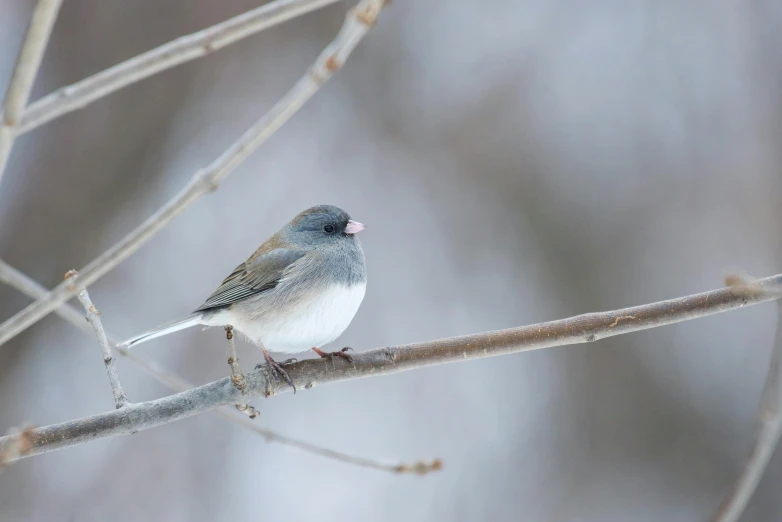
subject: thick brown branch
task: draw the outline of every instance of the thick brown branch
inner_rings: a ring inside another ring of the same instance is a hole
[[[433,365],[579,343],[590,342],[604,338],[699,318],[770,300],[777,297],[730,287],[685,297],[608,312],[592,313],[564,319],[515,328],[394,347],[381,348],[353,355],[353,363],[342,362],[334,368],[327,359],[306,360],[285,367],[297,388],[309,389],[315,386],[357,378],[390,374]],[[130,433],[176,421],[218,407],[243,401],[243,393],[227,377],[191,390],[150,402],[135,404],[123,409],[37,429],[33,431],[30,456],[101,438]],[[292,390],[287,384],[268,379],[265,368],[245,374],[245,397],[270,396]],[[782,274],[757,281],[759,285],[776,287],[782,283]],[[10,442],[7,436],[0,440],[0,452]]]

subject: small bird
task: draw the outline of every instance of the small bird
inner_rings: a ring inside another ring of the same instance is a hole
[[[311,348],[322,357],[339,356],[351,361],[346,349],[328,354],[319,349],[341,335],[351,322],[364,297],[367,279],[364,254],[356,234],[364,229],[364,225],[354,220],[342,209],[329,205],[319,205],[303,211],[257,249],[246,261],[239,265],[197,309],[185,318],[166,324],[125,341],[119,345],[129,348],[146,341],[196,325],[213,326],[231,326],[260,347],[271,370],[277,376],[282,375],[291,386],[295,388],[287,372],[270,355],[267,349],[278,352],[297,353]]]

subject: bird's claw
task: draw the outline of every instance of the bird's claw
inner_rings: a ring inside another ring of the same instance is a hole
[[[353,364],[353,357],[346,353],[348,351],[352,351],[353,349],[349,347],[346,347],[340,350],[328,353],[313,347],[313,351],[318,354],[322,358],[330,358],[332,362],[332,367],[335,369],[334,357],[340,357],[344,359],[349,363]]]
[[[268,353],[264,351],[264,356],[270,371],[277,379],[283,378],[293,389],[294,395],[296,392],[296,388],[287,371],[282,366],[296,361],[295,358],[286,360],[281,363],[277,363]],[[256,370],[263,365],[261,364],[256,365]]]

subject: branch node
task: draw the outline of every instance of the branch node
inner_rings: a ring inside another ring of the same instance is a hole
[[[376,24],[377,18],[382,7],[383,3],[377,6],[369,1],[365,6],[351,9],[348,16],[353,16],[360,22],[370,28],[374,27]]]
[[[256,408],[246,403],[242,404],[235,404],[235,408],[246,415],[251,419],[254,419],[258,417],[259,413]]]
[[[9,465],[14,461],[26,455],[32,451],[34,443],[34,427],[28,425],[20,430],[12,428],[7,434],[12,440],[0,450],[0,471]]]
[[[327,59],[325,63],[326,68],[331,72],[335,72],[340,69],[342,64],[339,62],[336,55],[333,55]]]
[[[219,183],[212,174],[215,170],[206,168],[208,169],[202,169],[196,173],[195,178],[195,184],[201,186],[204,193],[208,194],[216,191],[219,187]]]
[[[439,459],[435,459],[430,462],[420,461],[416,462],[411,465],[401,464],[395,467],[394,470],[396,473],[405,474],[409,473],[412,474],[422,475],[441,470],[443,466],[443,461]]]

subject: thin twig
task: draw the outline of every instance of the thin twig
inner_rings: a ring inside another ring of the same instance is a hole
[[[442,463],[438,458],[433,461],[421,461],[411,464],[387,463],[347,454],[288,437],[258,425],[242,415],[228,405],[214,411],[224,418],[253,431],[270,443],[278,443],[284,446],[345,463],[378,470],[396,473],[406,473],[411,472],[419,474],[440,469]],[[116,346],[120,341],[117,337],[108,336],[109,342],[119,354],[135,363],[161,384],[175,391],[182,392],[195,388],[195,386],[156,363],[145,359],[137,352]],[[38,283],[0,259],[0,281],[33,298],[39,298],[47,294],[47,290]],[[81,314],[76,308],[64,303],[54,312],[78,328],[90,337],[94,333]],[[251,405],[241,412],[253,419],[253,412],[258,413]]]
[[[244,392],[246,387],[244,377],[239,364],[239,359],[236,351],[234,338],[233,327],[230,325],[226,325],[225,328],[226,334],[226,338],[228,341],[231,354],[228,360],[228,363],[231,369],[231,378],[233,383],[240,391]]]
[[[584,314],[579,316],[521,327],[394,347],[381,348],[353,355],[352,363],[344,362],[333,369],[326,359],[304,360],[285,367],[296,387],[307,389],[325,384],[366,377],[384,375],[435,365],[559,346],[590,342],[609,337],[699,318],[775,299],[771,296],[745,292],[730,287],[703,293],[614,311]],[[239,402],[245,397],[271,396],[292,391],[286,383],[267,379],[267,372],[262,368],[245,374],[246,394],[236,388],[229,377],[171,396],[143,403],[134,404],[118,412],[109,412],[36,429],[33,434],[33,447],[29,454],[34,455],[102,438],[135,432],[166,424],[222,406]],[[760,285],[776,286],[782,284],[782,274],[757,281]],[[0,438],[0,451],[9,440]]]
[[[111,350],[107,336],[103,327],[99,312],[92,302],[86,289],[81,287],[77,295],[78,299],[84,308],[86,314],[86,318],[93,328],[103,353],[103,358],[111,386],[116,408],[119,409],[125,407],[129,404],[119,378],[115,360],[112,355]],[[78,286],[78,274],[74,269],[65,274],[65,279]]]
[[[1,180],[17,133],[19,124],[28,100],[61,4],[62,0],[39,0],[33,12],[31,19],[5,98],[0,119],[0,180]]]
[[[18,132],[25,133],[63,115],[70,113],[127,86],[163,71],[207,55],[235,42],[269,28],[323,7],[335,3],[340,0],[276,0],[198,32],[183,36],[77,82],[59,89],[30,105],[22,117]]]
[[[239,363],[239,359],[236,351],[234,337],[233,326],[227,324],[224,328],[226,333],[226,338],[229,344],[231,355],[229,356],[228,363],[231,369],[231,379],[233,383],[243,394],[246,390],[246,383]],[[236,409],[246,415],[251,419],[257,418],[259,414],[255,408],[247,403],[240,403],[235,405]]]
[[[753,444],[743,469],[733,486],[730,493],[714,517],[714,522],[734,522],[738,520],[755,491],[765,471],[782,434],[782,372],[782,303],[778,302],[779,313],[774,343],[768,371],[760,403]]]
[[[146,242],[202,196],[212,191],[270,136],[296,113],[342,65],[358,43],[374,24],[385,0],[362,0],[357,7],[351,9],[342,28],[332,43],[327,46],[307,72],[270,111],[253,125],[232,145],[209,166],[195,174],[182,191],[127,236],[79,271],[82,284],[87,287],[104,275],[137,250]],[[35,323],[76,294],[66,283],[61,283],[44,298],[33,303],[0,325],[0,344],[4,343]]]

